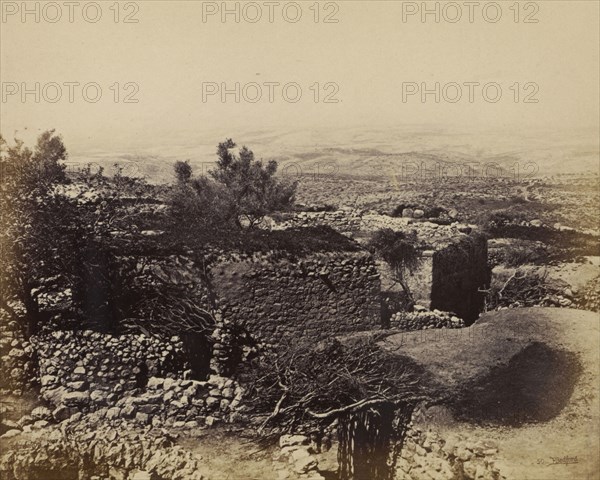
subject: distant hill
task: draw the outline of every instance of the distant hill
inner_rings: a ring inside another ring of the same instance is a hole
[[[516,176],[527,178],[565,173],[598,172],[599,150],[597,133],[589,131],[571,133],[538,131],[512,133],[500,131],[486,132],[454,132],[449,129],[405,126],[396,128],[337,128],[314,130],[232,131],[224,135],[220,132],[191,135],[183,141],[177,138],[159,145],[113,151],[84,150],[74,151],[70,158],[70,168],[78,168],[87,163],[103,166],[108,174],[116,163],[124,167],[124,173],[134,176],[144,176],[153,184],[172,180],[172,164],[177,160],[189,159],[196,172],[206,172],[213,167],[216,145],[228,135],[241,145],[246,145],[253,150],[258,158],[277,160],[280,164],[280,171],[288,175],[309,174],[338,174],[364,176],[379,175],[407,176],[421,174],[439,174],[442,169],[448,176],[464,175],[468,166],[481,174],[485,173],[486,165],[488,175]]]

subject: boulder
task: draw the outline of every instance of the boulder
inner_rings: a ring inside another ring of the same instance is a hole
[[[21,430],[16,429],[12,429],[10,430],[9,430],[2,435],[0,437],[5,439],[12,438],[21,434]]]
[[[287,434],[281,436],[279,440],[279,444],[280,448],[289,447],[289,446],[308,445],[310,440],[307,436],[301,435],[291,435]]]
[[[74,412],[77,412],[74,409],[63,405],[62,405],[58,407],[52,412],[52,415],[55,421],[60,422],[61,422],[71,417]]]
[[[44,406],[40,406],[33,409],[31,413],[31,416],[36,419],[41,420],[47,420],[51,418],[52,418],[52,411],[48,408]]]
[[[63,396],[63,400],[66,405],[72,405],[76,406],[89,404],[90,396],[89,392],[68,392]]]

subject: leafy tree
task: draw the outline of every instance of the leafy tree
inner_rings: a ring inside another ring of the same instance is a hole
[[[20,139],[11,147],[0,135],[0,162],[3,174],[0,189],[0,278],[1,289],[0,307],[21,324],[27,335],[36,333],[40,319],[38,299],[44,288],[44,278],[52,277],[73,269],[73,253],[81,239],[77,222],[72,221],[76,214],[73,204],[65,197],[56,194],[54,188],[67,182],[64,165],[59,163],[67,158],[67,152],[61,138],[51,130],[40,135],[34,150],[28,149]],[[25,318],[17,314],[13,306],[16,299],[26,310]]]
[[[177,161],[174,166],[175,173],[178,183],[185,183],[189,182],[192,176],[192,168],[189,163],[189,161]]]
[[[411,303],[415,301],[407,283],[407,277],[417,269],[420,263],[420,257],[416,245],[416,236],[407,234],[387,228],[376,231],[370,242],[370,247],[383,261],[387,263],[391,270],[395,281],[400,284],[403,290]]]
[[[243,218],[247,221],[249,227],[252,228],[271,212],[285,210],[293,205],[297,182],[290,182],[279,179],[275,176],[278,166],[276,161],[272,160],[265,165],[259,160],[255,160],[253,152],[244,146],[239,151],[237,155],[232,151],[237,146],[232,139],[228,139],[218,145],[217,153],[218,159],[216,169],[209,172],[212,178],[224,186],[228,193],[235,224],[241,228]]]
[[[193,236],[197,240],[216,238],[235,228],[234,218],[235,214],[228,192],[224,186],[203,176],[193,178],[190,167],[190,177],[185,181],[178,175],[178,181],[171,191],[169,201],[171,222],[168,228],[174,237],[184,239]],[[175,166],[176,174],[178,174],[178,168],[182,162],[178,162]]]

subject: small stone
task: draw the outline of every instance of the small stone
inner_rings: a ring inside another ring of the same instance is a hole
[[[456,457],[461,460],[465,462],[471,459],[473,455],[472,452],[461,446],[461,447],[457,448],[456,453]]]
[[[111,407],[113,408],[109,408],[106,413],[106,418],[108,419],[112,419],[119,418],[119,417],[121,413],[121,409],[118,407]]]
[[[39,430],[45,428],[47,425],[48,427],[49,422],[45,420],[38,420],[32,425],[32,429],[35,430]]]
[[[157,377],[152,377],[148,379],[147,388],[150,389],[157,389],[162,388],[165,383],[165,379]]]
[[[148,414],[140,412],[137,412],[135,419],[136,421],[145,425],[147,425],[150,421],[150,417]]]
[[[42,406],[33,409],[31,413],[31,417],[38,419],[46,420],[52,417],[52,412],[49,408]]]
[[[10,430],[9,430],[2,435],[1,434],[0,438],[12,438],[21,434],[21,430],[16,429],[12,429]]]
[[[86,389],[88,385],[86,381],[74,381],[76,382],[71,382],[67,384],[68,389],[76,391],[82,391]]]
[[[215,425],[218,421],[219,420],[215,417],[211,416],[207,416],[205,419],[205,424],[210,427],[211,426]]]
[[[45,387],[54,384],[57,382],[57,377],[56,377],[52,375],[45,375],[40,378],[41,387]]]
[[[52,412],[53,419],[54,418],[57,422],[61,422],[67,419],[72,415],[73,411],[72,409],[63,405],[62,405],[58,407]]]
[[[63,400],[66,405],[84,405],[90,402],[90,394],[87,392],[69,392],[64,395]]]
[[[100,390],[93,390],[90,395],[90,399],[95,403],[104,403],[106,402],[107,394],[104,392]]]
[[[152,476],[148,472],[144,471],[137,471],[134,473],[130,473],[129,477],[129,480],[152,480]]]
[[[291,435],[287,434],[281,436],[279,440],[279,444],[280,448],[289,447],[287,446],[309,445],[310,440],[307,436],[301,435]]]
[[[134,405],[130,404],[124,407],[121,411],[121,416],[125,418],[132,418],[135,416],[136,412],[136,408]]]

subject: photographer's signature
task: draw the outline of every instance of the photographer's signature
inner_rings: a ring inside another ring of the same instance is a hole
[[[567,465],[580,463],[577,456],[563,456],[565,457],[560,457],[538,458],[536,464],[549,466],[554,465]]]

